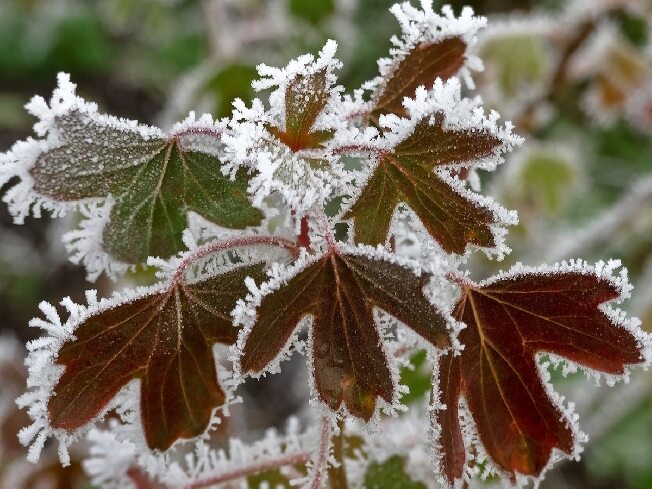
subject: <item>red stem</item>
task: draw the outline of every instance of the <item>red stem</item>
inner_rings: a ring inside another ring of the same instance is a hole
[[[216,252],[227,249],[246,246],[267,245],[281,247],[289,251],[295,258],[299,256],[299,248],[296,243],[288,239],[276,236],[256,235],[238,237],[221,241],[210,242],[200,247],[192,253],[185,257],[179,265],[172,278],[172,285],[178,283],[181,279],[185,270],[195,261]]]
[[[141,469],[137,467],[132,467],[127,470],[127,475],[132,481],[137,489],[168,489],[167,486],[159,482],[153,480]]]
[[[316,216],[321,230],[324,234],[327,244],[329,253],[332,253],[336,251],[336,245],[334,236],[332,232],[328,218],[324,212],[322,208],[316,208]]]
[[[185,486],[184,489],[199,489],[204,488],[245,477],[269,470],[289,465],[293,465],[306,463],[308,459],[308,454],[302,453],[298,453],[263,462],[238,469],[210,478],[194,482]]]
[[[222,131],[206,127],[186,127],[188,128],[182,129],[177,132],[170,134],[169,139],[173,140],[177,140],[181,137],[189,135],[196,135],[198,134],[211,136],[215,138],[220,138],[223,133]]]
[[[380,155],[387,153],[387,149],[379,148],[373,146],[358,144],[351,144],[337,147],[332,149],[333,154],[368,153]]]
[[[323,415],[321,425],[322,423],[319,449],[315,463],[314,474],[309,487],[311,489],[320,489],[322,479],[327,470],[328,464],[328,459],[331,440],[331,434],[330,419]]]

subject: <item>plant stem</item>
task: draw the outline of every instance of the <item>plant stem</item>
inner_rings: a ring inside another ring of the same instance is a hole
[[[305,464],[309,458],[308,454],[304,453],[298,453],[284,456],[248,466],[205,479],[194,482],[185,486],[184,489],[200,489],[246,477],[270,470],[289,465]]]
[[[330,418],[326,416],[323,416],[321,422],[321,430],[319,446],[317,456],[312,469],[312,475],[308,487],[311,489],[319,489],[325,473],[326,471],[327,473],[329,453],[331,441],[331,433]]]
[[[187,127],[169,135],[168,139],[171,141],[179,141],[179,138],[190,135],[205,135],[213,137],[219,139],[222,135],[222,131],[214,129],[207,127]]]
[[[198,248],[183,259],[174,274],[171,283],[173,285],[179,282],[183,276],[183,272],[194,262],[213,253],[224,250],[238,247],[264,245],[280,247],[284,248],[292,254],[296,258],[299,254],[299,248],[296,243],[288,239],[276,236],[256,235],[250,235],[219,241],[210,242]]]
[[[169,489],[166,485],[151,479],[148,474],[138,467],[133,466],[127,470],[127,475],[133,483],[136,489]]]
[[[335,459],[340,465],[336,467],[331,464],[328,468],[328,476],[330,487],[330,489],[348,489],[348,483],[346,473],[344,447],[344,441],[345,437],[344,432],[344,419],[340,419],[338,422],[339,434],[332,436],[333,454]]]

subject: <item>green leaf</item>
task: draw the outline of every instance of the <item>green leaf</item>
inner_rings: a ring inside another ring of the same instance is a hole
[[[523,88],[539,83],[544,81],[550,62],[547,50],[543,39],[534,35],[523,34],[515,35],[508,34],[489,40],[483,47],[481,54],[483,60],[495,73],[502,93],[510,97],[516,97]]]
[[[382,462],[374,462],[370,464],[365,475],[364,482],[365,489],[427,489],[425,483],[413,481],[405,471],[405,461],[400,455],[395,455]]]
[[[375,170],[355,203],[345,215],[345,219],[353,218],[356,241],[374,245],[385,243],[396,206],[400,203],[405,203],[414,211],[430,234],[447,252],[462,254],[469,243],[484,247],[495,247],[495,240],[491,228],[496,219],[492,211],[471,200],[432,171],[440,166],[475,162],[492,154],[501,143],[501,139],[485,130],[460,130],[444,128],[444,114],[438,113],[433,118],[425,117],[416,126],[414,132],[392,150],[382,156]]]
[[[281,353],[304,316],[312,316],[312,355],[315,386],[319,396],[331,409],[338,410],[343,403],[352,414],[366,420],[370,419],[375,409],[377,396],[391,403],[394,397],[394,387],[387,359],[382,347],[382,338],[374,318],[374,309],[378,308],[395,317],[436,347],[444,348],[450,345],[446,318],[428,301],[422,290],[428,280],[427,276],[417,276],[407,268],[383,259],[344,253],[332,253],[326,255],[289,279],[284,286],[264,297],[257,311],[257,319],[246,338],[240,362],[243,372],[261,372]]]
[[[217,117],[227,117],[231,115],[233,99],[239,98],[248,104],[254,97],[254,91],[251,85],[252,81],[257,77],[257,72],[254,66],[242,64],[234,63],[219,70],[206,84],[206,89],[215,99],[215,110],[214,115]]]
[[[403,395],[401,402],[407,405],[414,403],[422,399],[432,389],[432,367],[427,360],[427,351],[421,350],[412,355],[410,358],[411,367],[403,367],[400,372],[400,383],[409,388],[409,393]]]
[[[276,489],[280,488],[291,489],[295,486],[290,485],[290,479],[282,474],[279,469],[271,469],[248,477],[247,482],[249,489],[258,489],[262,487]]]
[[[263,214],[251,206],[247,193],[247,175],[241,171],[233,181],[221,173],[221,163],[214,155],[184,149],[179,141],[158,136],[147,137],[136,130],[131,131],[105,122],[97,117],[91,117],[79,110],[74,110],[55,120],[61,142],[58,147],[43,152],[30,170],[36,192],[58,202],[72,202],[86,199],[112,197],[115,201],[103,233],[103,248],[116,259],[128,263],[142,263],[149,256],[168,257],[185,248],[180,237],[187,225],[187,212],[192,211],[221,226],[238,229],[259,224]]]
[[[192,283],[178,283],[145,295],[93,313],[75,328],[74,338],[63,344],[55,363],[66,368],[48,402],[49,421],[55,429],[74,431],[92,421],[104,410],[111,399],[132,379],[141,379],[140,415],[146,440],[151,449],[168,449],[177,439],[197,436],[204,432],[209,422],[212,410],[224,403],[225,395],[218,382],[212,347],[215,343],[232,344],[237,336],[237,329],[233,327],[230,314],[237,300],[246,294],[245,277],[261,280],[264,275],[262,263],[242,267]]]

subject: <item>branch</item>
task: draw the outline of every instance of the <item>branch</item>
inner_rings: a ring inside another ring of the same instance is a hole
[[[190,135],[207,135],[215,138],[216,139],[220,139],[223,134],[223,131],[207,127],[194,127],[190,126],[174,132],[169,135],[168,141],[179,141],[179,138]]]
[[[315,210],[316,216],[318,223],[320,229],[324,235],[325,240],[326,240],[329,252],[333,252],[336,248],[335,238],[332,232],[329,220],[322,208],[316,206]]]
[[[316,460],[314,462],[313,473],[307,487],[310,489],[319,489],[325,473],[327,473],[329,453],[331,442],[331,422],[329,417],[323,415],[321,422],[321,432],[319,446]]]
[[[166,485],[156,481],[149,477],[149,475],[139,468],[134,466],[128,469],[126,473],[133,483],[136,489],[169,489]]]
[[[519,127],[531,130],[529,122],[533,114],[539,105],[545,102],[552,102],[562,85],[566,82],[568,69],[571,60],[573,56],[589,37],[596,27],[596,20],[592,19],[581,24],[573,31],[576,33],[568,42],[562,52],[556,67],[551,77],[547,87],[542,94],[529,102],[521,112],[519,116],[515,118]]]
[[[217,476],[197,481],[185,486],[184,489],[200,489],[246,477],[270,470],[289,465],[305,464],[309,458],[308,454],[304,453],[299,453],[288,455],[245,467],[221,474]]]
[[[641,180],[630,189],[621,200],[605,212],[591,224],[584,229],[574,233],[563,239],[558,240],[559,244],[548,253],[547,257],[548,261],[556,261],[560,259],[578,256],[585,254],[593,248],[603,242],[611,239],[629,225],[633,219],[643,212],[647,212],[652,204],[652,175]]]
[[[330,486],[330,489],[348,489],[348,482],[346,473],[344,447],[344,428],[345,426],[344,419],[340,419],[338,422],[339,433],[332,438],[333,452],[334,458],[339,464],[338,466],[330,465],[328,468],[328,478]]]
[[[342,155],[340,154],[351,155],[367,154],[382,155],[388,152],[386,149],[377,147],[371,145],[357,144],[347,144],[342,146],[336,147],[331,149],[332,153],[335,154]]]
[[[210,242],[198,248],[183,259],[174,274],[171,282],[173,285],[178,283],[183,276],[183,272],[194,262],[213,253],[224,250],[233,248],[251,246],[264,245],[280,247],[285,249],[291,253],[294,258],[298,257],[300,252],[298,245],[294,242],[285,238],[277,236],[259,235],[250,235],[219,241]]]

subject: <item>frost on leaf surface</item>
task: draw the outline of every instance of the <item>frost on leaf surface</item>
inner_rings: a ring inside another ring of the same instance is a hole
[[[459,98],[459,82],[451,81],[445,84],[438,82],[430,95],[423,89],[418,90],[415,100],[405,100],[410,113],[409,119],[387,116],[383,121],[390,131],[386,136],[389,142],[389,149],[380,152],[377,163],[359,196],[344,218],[355,218],[354,227],[356,240],[370,244],[385,244],[396,207],[400,203],[406,204],[419,218],[430,235],[449,253],[464,253],[468,244],[491,249],[497,245],[495,227],[514,220],[509,213],[488,199],[483,198],[465,188],[462,183],[450,174],[451,167],[494,166],[501,154],[521,141],[510,133],[510,125],[505,130],[496,126],[496,117],[485,118],[473,101]]]
[[[390,57],[379,60],[380,76],[370,84],[376,89],[372,101],[373,113],[376,117],[385,114],[405,115],[405,109],[402,104],[403,98],[415,96],[416,89],[421,86],[430,89],[438,78],[445,80],[459,74],[468,76],[468,68],[479,69],[482,65],[478,59],[467,54],[468,47],[475,42],[475,33],[486,24],[486,18],[473,17],[473,11],[469,8],[464,9],[460,17],[456,18],[449,7],[444,7],[442,16],[434,12],[432,6],[432,0],[422,0],[422,9],[416,9],[407,2],[394,5],[391,10],[401,24],[402,36],[392,38],[393,46]]]
[[[212,349],[214,343],[233,344],[238,332],[232,325],[230,313],[238,298],[246,294],[245,277],[263,278],[263,264],[240,266],[227,272],[189,284],[180,282],[141,296],[105,306],[81,316],[73,327],[74,336],[62,343],[54,363],[66,367],[50,395],[47,408],[51,428],[72,432],[83,427],[101,414],[120,389],[135,378],[141,381],[140,413],[146,440],[150,448],[165,450],[178,439],[200,435],[208,426],[212,410],[224,402],[225,394],[218,383]]]
[[[62,209],[89,199],[110,199],[111,210],[102,235],[102,248],[116,260],[127,263],[142,263],[149,256],[168,257],[183,249],[181,234],[187,226],[187,211],[193,211],[221,226],[235,228],[258,225],[263,214],[251,206],[247,194],[248,179],[242,171],[232,180],[222,174],[220,160],[212,154],[186,150],[179,138],[166,136],[156,129],[138,125],[134,122],[99,115],[94,104],[87,103],[75,95],[74,86],[60,76],[60,86],[55,91],[49,108],[42,99],[34,99],[29,107],[42,118],[35,128],[46,136],[46,140],[19,143],[7,156],[16,166],[16,173],[21,179],[17,189],[32,186],[26,198],[32,203],[55,209]],[[5,198],[11,203],[20,196],[10,191]]]
[[[435,347],[446,349],[450,344],[448,319],[429,302],[422,290],[430,277],[390,260],[352,250],[348,252],[333,251],[315,260],[281,283],[271,286],[269,292],[257,303],[255,322],[245,330],[241,348],[240,366],[243,372],[259,372],[265,370],[283,350],[303,318],[309,315],[312,319],[311,332],[314,382],[319,398],[334,411],[344,404],[351,414],[367,420],[374,414],[377,396],[389,403],[394,402],[395,392],[392,375],[383,346],[383,334],[374,318],[374,309],[378,308],[398,319]]]
[[[335,70],[341,63],[334,57],[337,45],[334,41],[328,41],[316,58],[311,55],[304,55],[291,61],[284,69],[261,65],[257,68],[261,78],[253,83],[257,90],[274,88],[269,98],[269,108],[265,109],[261,100],[255,100],[251,108],[245,108],[241,101],[236,101],[232,125],[233,133],[224,137],[227,148],[228,162],[231,168],[243,166],[257,170],[249,187],[258,203],[274,192],[278,192],[290,206],[299,211],[307,209],[331,195],[341,175],[341,167],[336,156],[327,149],[328,142],[332,140],[338,127],[344,124],[336,116],[337,102],[340,98],[341,87],[336,86]]]
[[[576,432],[559,402],[553,399],[536,357],[537,353],[552,353],[592,370],[614,375],[625,375],[627,366],[644,362],[646,340],[633,321],[606,307],[605,303],[622,297],[626,282],[624,276],[615,279],[611,274],[578,263],[540,269],[522,269],[479,284],[466,284],[454,311],[454,317],[468,326],[458,336],[465,348],[459,356],[444,356],[439,365],[440,400],[447,408],[433,413],[433,420],[439,427],[440,471],[450,485],[463,477],[467,460],[458,407],[460,397],[464,398],[472,416],[481,443],[494,465],[514,478],[519,474],[537,477],[549,465],[553,448],[570,455],[575,454]]]

